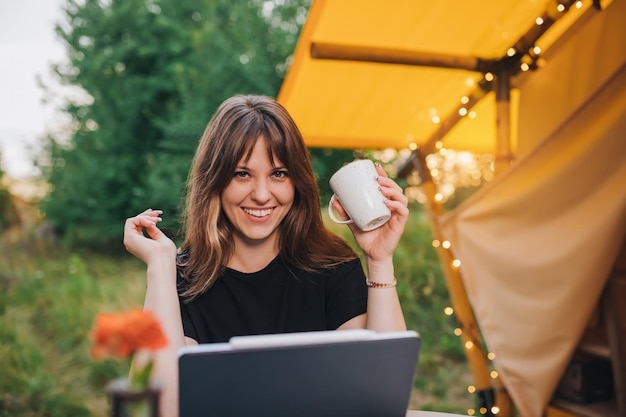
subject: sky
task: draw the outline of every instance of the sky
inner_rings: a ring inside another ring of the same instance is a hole
[[[44,106],[41,102],[44,96],[43,90],[38,87],[37,76],[41,77],[44,82],[52,80],[48,69],[53,62],[64,62],[65,52],[63,46],[54,33],[54,25],[62,16],[61,6],[64,0],[0,0],[0,148],[2,168],[13,178],[27,178],[36,175],[36,171],[32,164],[32,149],[36,149],[46,131],[55,127],[60,121],[54,114],[52,106]]]

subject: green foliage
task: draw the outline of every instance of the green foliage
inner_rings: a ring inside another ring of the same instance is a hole
[[[308,7],[308,0],[273,2],[250,0],[233,2],[225,0],[109,0],[68,0],[64,8],[68,24],[57,26],[57,32],[66,45],[70,64],[54,68],[62,83],[78,87],[84,92],[84,99],[68,103],[65,110],[72,120],[73,130],[70,138],[50,137],[40,167],[53,189],[41,205],[46,217],[68,245],[79,244],[97,246],[121,240],[122,228],[110,224],[121,225],[124,219],[149,207],[167,210],[165,228],[175,228],[184,181],[198,140],[207,122],[220,102],[231,95],[252,93],[276,96]]]
[[[19,220],[16,210],[9,191],[5,183],[5,174],[0,163],[0,230],[0,231],[7,228],[12,225],[17,223]],[[2,161],[2,154],[0,151],[0,162]]]
[[[0,243],[0,367],[2,374],[0,381],[0,417],[17,416],[48,416],[52,417],[106,415],[105,385],[112,379],[123,376],[128,372],[128,364],[121,362],[95,362],[90,358],[88,337],[95,315],[101,311],[112,311],[141,305],[145,281],[140,264],[131,259],[114,259],[69,253],[49,247],[39,249],[35,246],[19,246]]]

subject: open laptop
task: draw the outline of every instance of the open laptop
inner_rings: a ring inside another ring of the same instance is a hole
[[[421,341],[419,335],[413,331],[382,333],[366,330],[344,330],[236,337],[225,343],[206,344],[182,348],[179,352],[179,417],[406,417]]]

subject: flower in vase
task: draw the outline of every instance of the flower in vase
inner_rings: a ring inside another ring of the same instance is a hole
[[[151,312],[138,309],[133,309],[126,312],[116,313],[101,313],[96,317],[91,335],[92,341],[91,355],[94,359],[99,360],[107,358],[113,358],[122,359],[133,356],[138,350],[149,350],[154,351],[165,347],[168,342],[159,322]],[[131,373],[130,383],[133,388],[142,389],[148,386],[153,365],[153,360],[149,359],[145,365]]]

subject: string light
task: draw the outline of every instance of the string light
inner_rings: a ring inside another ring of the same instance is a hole
[[[473,409],[469,409],[468,408],[467,413],[470,416],[474,416],[475,414],[475,410]]]
[[[493,352],[489,352],[487,356],[489,360],[493,361],[494,360],[496,356]]]
[[[476,387],[472,385],[468,386],[467,389],[468,393],[472,394],[476,392]]]
[[[463,332],[461,328],[455,328],[454,331],[454,335],[459,336],[461,336]]]
[[[537,25],[542,25],[544,22],[543,18],[541,17],[537,17],[535,21]]]
[[[529,71],[530,67],[527,63],[521,63],[520,68],[523,72]]]
[[[493,81],[495,77],[492,72],[488,72],[484,74],[484,79],[489,82]]]
[[[445,249],[449,249],[451,247],[451,243],[449,241],[445,240],[442,243],[442,247]]]
[[[491,413],[495,415],[499,414],[500,410],[499,407],[495,406],[494,405],[491,409]]]
[[[515,49],[515,48],[512,47],[507,50],[507,56],[512,57],[518,52]]]
[[[468,115],[469,118],[471,119],[475,119],[477,117],[477,113],[474,111],[470,111]]]
[[[487,408],[485,407],[481,407],[479,410],[480,414],[484,414],[483,415],[487,413]]]
[[[575,3],[575,7],[579,9],[582,8],[583,4],[583,2],[582,1],[578,1]]]
[[[459,108],[458,112],[460,116],[465,116],[468,112],[468,110],[464,107],[460,107],[462,108]]]
[[[436,248],[438,248],[440,245],[440,241],[436,239],[432,241],[432,246]]]
[[[467,96],[463,96],[462,98],[461,96],[460,102],[463,104],[467,104],[469,101],[469,97]]]
[[[446,307],[444,310],[444,314],[448,316],[450,316],[454,314],[454,309],[451,307]]]
[[[490,372],[490,375],[492,379],[497,379],[499,374],[498,373],[498,372],[494,370]]]
[[[467,341],[464,346],[468,350],[472,349],[474,347],[474,343],[471,341]]]
[[[461,265],[461,261],[458,259],[454,259],[451,264],[453,268],[459,268]]]
[[[437,202],[439,202],[443,201],[443,195],[440,193],[436,193],[434,197]]]
[[[432,116],[431,120],[433,124],[439,124],[441,120],[439,116],[437,115],[433,115],[435,116]]]
[[[560,13],[561,12],[565,11],[565,6],[562,4],[558,4],[557,9]]]

